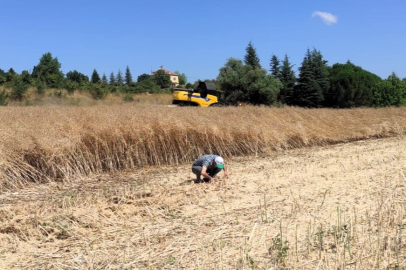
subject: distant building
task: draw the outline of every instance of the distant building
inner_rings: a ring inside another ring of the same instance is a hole
[[[165,73],[170,75],[170,80],[172,84],[172,85],[177,86],[179,85],[179,78],[178,74],[175,73],[170,71],[163,68],[163,66],[162,66],[157,70],[152,72],[152,75],[155,75],[159,70],[163,70]]]

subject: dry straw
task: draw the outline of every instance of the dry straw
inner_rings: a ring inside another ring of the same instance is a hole
[[[1,141],[0,146],[2,188],[13,188],[28,182],[61,181],[94,173],[120,171],[148,166],[178,164],[189,162],[203,153],[214,153],[227,157],[259,154],[277,150],[330,144],[364,139],[385,137],[401,134],[406,130],[406,109],[400,108],[340,110],[318,109],[247,107],[241,108],[171,108],[156,106],[143,107],[123,106],[105,106],[101,107],[26,107],[10,107],[0,108]]]

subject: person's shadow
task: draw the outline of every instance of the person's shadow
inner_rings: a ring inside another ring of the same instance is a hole
[[[187,180],[183,182],[180,184],[181,186],[186,185],[193,184],[191,183],[198,184],[210,183],[210,181],[205,179],[203,181],[203,179],[199,181],[198,181],[195,179],[191,179]]]

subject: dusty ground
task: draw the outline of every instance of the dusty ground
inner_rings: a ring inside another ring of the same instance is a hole
[[[364,141],[319,148],[302,149],[276,153],[261,157],[235,158],[228,161],[230,180],[222,179],[222,172],[216,184],[193,184],[189,164],[176,167],[152,168],[113,175],[102,175],[65,183],[52,183],[30,187],[10,193],[0,194],[0,269],[257,269],[392,269],[401,269],[406,266],[405,232],[406,220],[406,137]]]

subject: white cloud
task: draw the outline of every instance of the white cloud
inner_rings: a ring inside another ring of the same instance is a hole
[[[320,17],[322,19],[325,24],[329,25],[334,24],[338,22],[338,17],[330,13],[326,12],[318,11],[314,11],[312,14],[312,18],[316,17]]]

